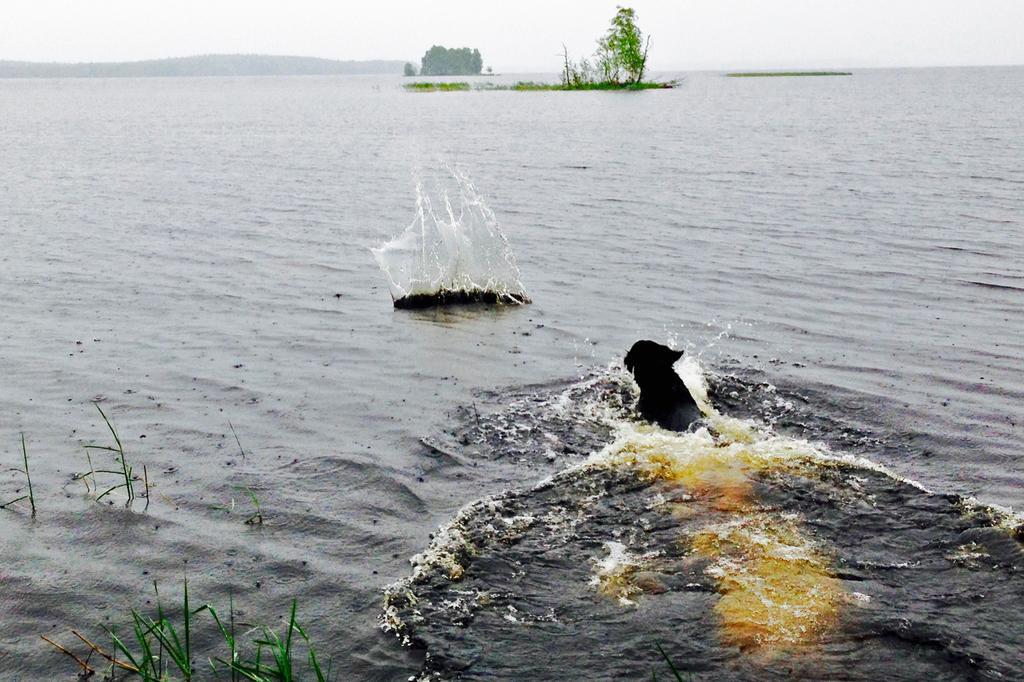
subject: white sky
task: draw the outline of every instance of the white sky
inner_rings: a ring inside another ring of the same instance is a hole
[[[431,44],[478,47],[495,71],[557,71],[563,41],[577,57],[590,53],[615,10],[616,0],[412,0],[373,0],[366,2],[331,0],[0,0],[0,58],[39,61],[117,61],[208,53],[251,53],[292,54],[343,59],[398,59],[416,61]],[[1024,64],[1024,0],[618,0],[637,9],[641,28],[652,36],[651,66],[655,69],[902,66]]]

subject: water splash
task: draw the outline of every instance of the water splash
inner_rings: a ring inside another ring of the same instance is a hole
[[[435,194],[441,209],[436,211],[432,197],[417,183],[416,216],[401,235],[371,250],[386,277],[395,307],[421,307],[452,303],[482,302],[508,304],[523,304],[531,302],[520,280],[520,272],[507,238],[493,213],[464,172],[449,169],[454,188],[439,187]],[[454,190],[454,201],[448,190]]]

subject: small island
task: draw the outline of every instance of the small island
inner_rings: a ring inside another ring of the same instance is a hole
[[[460,48],[448,48],[434,44],[422,57],[419,75],[426,76],[479,75],[483,70],[483,60],[479,49],[466,47]],[[416,67],[410,61],[404,64],[404,75],[408,77],[417,75]]]
[[[480,90],[536,91],[607,90],[634,90],[667,89],[676,86],[675,81],[663,82],[644,81],[647,65],[650,37],[645,38],[638,26],[635,9],[619,7],[605,35],[598,39],[598,50],[590,58],[570,59],[567,49],[563,47],[563,64],[559,83],[542,83],[522,81],[509,85],[489,83],[472,84],[464,81],[452,82],[426,81],[406,83],[403,88],[412,92],[442,92]],[[424,57],[420,75],[479,75],[483,65],[477,49],[467,56],[468,48],[462,48],[455,62],[471,70],[463,71],[439,70],[438,63],[446,70],[452,51],[435,45]],[[406,64],[406,76],[417,75],[411,64]],[[431,55],[439,50],[437,59]]]

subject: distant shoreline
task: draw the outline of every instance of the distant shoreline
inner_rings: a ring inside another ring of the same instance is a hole
[[[814,77],[837,76],[851,76],[853,72],[823,71],[777,71],[775,72],[733,72],[725,74],[727,77],[736,78],[786,77]]]
[[[380,60],[346,61],[294,56],[223,54],[215,54],[126,62],[53,63],[16,61],[0,61],[0,79],[51,78],[107,78],[162,77],[242,76],[339,75],[365,75],[378,74],[401,75],[404,64],[403,60]]]

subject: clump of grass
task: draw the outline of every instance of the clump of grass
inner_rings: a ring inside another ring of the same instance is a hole
[[[331,678],[331,665],[324,671],[316,655],[315,648],[305,631],[296,621],[297,601],[293,599],[286,634],[283,640],[273,631],[264,626],[260,638],[253,640],[256,647],[255,659],[242,660],[238,655],[233,634],[228,632],[214,611],[210,610],[220,629],[225,641],[229,643],[232,656],[231,662],[219,658],[215,660],[234,674],[238,673],[245,679],[253,682],[288,681],[306,679],[305,675],[299,675],[301,664],[296,664],[296,650],[293,634],[297,632],[304,642],[307,653],[306,668],[318,682],[324,682]],[[268,654],[268,663],[262,663],[264,651]]]
[[[124,489],[127,498],[126,506],[130,505],[136,497],[134,486],[134,481],[139,479],[133,474],[133,469],[127,461],[123,445],[117,432],[110,420],[97,402],[95,405],[114,440],[114,446],[86,445],[85,447],[92,477],[94,490],[98,492],[96,480],[96,473],[114,474],[120,478],[120,482],[108,488],[96,497],[96,501],[100,500],[117,490]],[[121,467],[117,470],[94,469],[90,455],[93,450],[113,453],[115,461]],[[148,470],[143,466],[144,475],[145,495],[148,506],[149,498],[149,489]]]
[[[254,511],[248,516],[244,522],[247,525],[263,525],[262,509],[259,500],[256,495],[251,489],[246,487],[244,489],[253,504]],[[212,509],[226,512],[227,514],[231,514],[235,508],[235,501],[232,497],[230,501],[227,505],[213,506]]]
[[[156,584],[157,604],[155,618],[132,608],[130,637],[121,637],[112,629],[106,629],[113,642],[110,648],[104,648],[73,629],[72,633],[88,650],[88,658],[82,658],[69,649],[44,636],[44,640],[75,661],[85,677],[95,673],[88,663],[94,653],[109,662],[112,679],[115,667],[130,679],[136,678],[146,682],[165,682],[179,678],[187,682],[199,678],[193,635],[202,624],[199,617],[208,613],[218,635],[223,654],[211,653],[206,659],[213,674],[219,678],[228,673],[232,681],[245,680],[252,682],[289,682],[312,679],[321,682],[331,681],[331,665],[323,669],[311,639],[297,621],[297,601],[293,600],[283,636],[267,626],[252,629],[256,633],[248,646],[244,646],[237,635],[233,599],[229,599],[228,619],[224,621],[209,602],[193,609],[186,578],[180,614],[174,619],[164,610]]]
[[[8,502],[0,505],[0,509],[4,509],[20,501],[27,499],[29,500],[31,510],[31,514],[34,518],[36,514],[36,508],[27,455],[27,448],[24,433],[21,433],[21,444],[22,448],[24,469],[12,469],[24,474],[26,478],[28,490],[26,495],[23,495]]]
[[[251,489],[245,488],[254,506],[255,511],[249,516],[245,522],[246,525],[263,525],[263,518],[260,504],[258,499],[254,492]]]
[[[826,76],[852,76],[852,72],[809,71],[808,71],[806,72],[741,72],[727,73],[726,77],[741,78],[764,77],[803,77]]]
[[[416,92],[453,91],[467,91],[471,89],[469,82],[438,82],[427,81],[423,82],[413,82],[402,85],[406,90]]]

